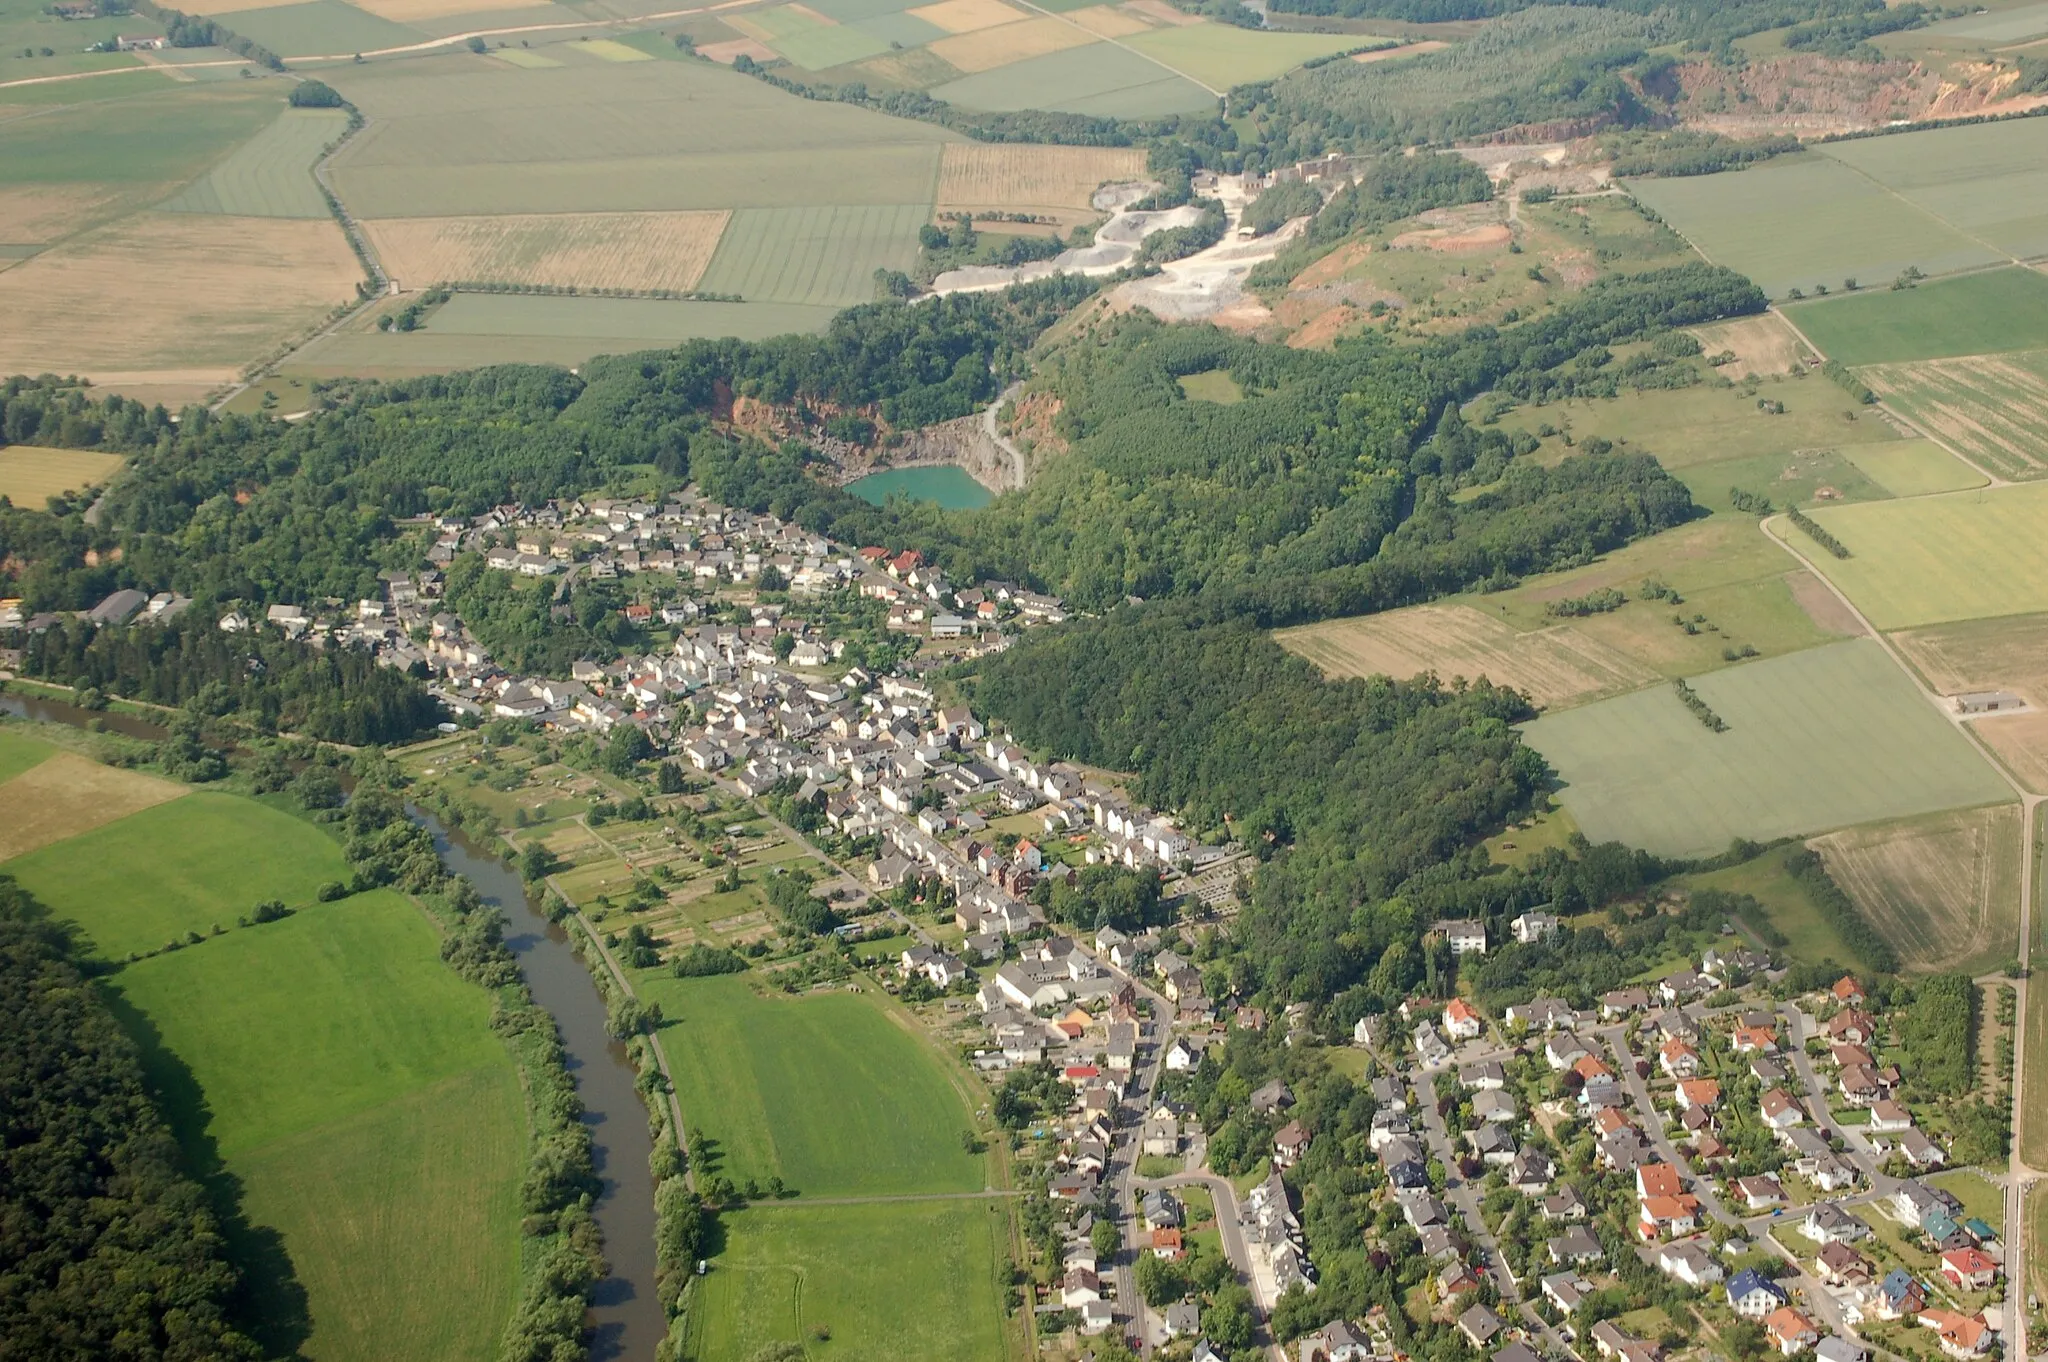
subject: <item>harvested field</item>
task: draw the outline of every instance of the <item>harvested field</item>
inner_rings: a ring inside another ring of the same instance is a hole
[[[929,217],[922,203],[892,206],[820,207],[739,210],[701,281],[707,291],[739,294],[748,301],[843,306],[868,300],[873,294],[873,273],[876,268],[907,269],[916,257],[918,229]]]
[[[0,863],[142,810],[186,795],[188,787],[153,777],[101,765],[75,753],[58,753],[0,785],[0,799],[11,812],[0,824]]]
[[[1800,570],[1784,579],[1793,599],[1820,630],[1841,636],[1852,637],[1862,636],[1868,633],[1851,608],[1819,577],[1810,571]]]
[[[940,2],[908,9],[907,13],[952,34],[964,34],[1017,22],[1027,18],[1026,13],[999,0],[940,0]]]
[[[63,492],[80,490],[104,482],[123,464],[122,456],[88,451],[47,448],[28,445],[0,445],[0,494],[21,507],[40,508],[51,497]]]
[[[1104,182],[1142,176],[1146,157],[1142,149],[1098,148],[1009,144],[962,143],[947,145],[942,152],[936,204],[938,211],[992,210],[1081,215],[1092,214],[1090,199],[1095,189]]]
[[[1214,96],[1194,82],[1114,43],[1096,42],[975,74],[932,88],[933,96],[970,109],[997,111],[1031,109],[1133,118],[1208,110],[1215,106]]]
[[[1148,31],[1154,26],[1130,11],[1128,7],[1115,5],[1093,5],[1068,12],[1064,17],[1101,37],[1117,38]]]
[[[729,66],[742,54],[758,62],[773,61],[779,54],[766,44],[755,38],[743,37],[738,39],[702,46],[697,49],[699,55],[709,60]]]
[[[2048,711],[2048,615],[2035,614],[1976,620],[1899,632],[1893,640],[1934,691],[1946,695],[1975,690],[2007,689],[2023,694],[2036,706]]]
[[[1180,10],[1164,0],[1128,0],[1122,7],[1161,24],[1176,26],[1191,26],[1203,22],[1200,18]]]
[[[1799,369],[1803,356],[1811,354],[1783,319],[1774,312],[1693,329],[1707,356],[1733,351],[1735,361],[1718,367],[1719,373],[1732,380],[1752,375],[1781,374]]]
[[[420,43],[424,36],[417,30],[391,22],[342,0],[311,0],[307,3],[264,9],[230,11],[221,16],[222,25],[284,57],[349,55]]]
[[[88,224],[101,215],[100,211],[119,197],[121,190],[113,185],[81,184],[0,188],[0,243],[30,245],[52,242]]]
[[[1241,84],[1270,80],[1313,58],[1326,56],[1362,45],[1359,35],[1268,32],[1219,23],[1166,27],[1133,37],[1129,45],[1212,89],[1222,90]]]
[[[1973,973],[1996,966],[2016,955],[2020,888],[2020,806],[2015,803],[1840,831],[1813,841],[1835,879],[1852,897],[1873,926],[1894,946],[1907,970],[1930,972],[1952,969]]]
[[[348,118],[342,110],[286,109],[274,122],[204,175],[158,207],[165,211],[222,214],[237,216],[320,219],[330,214],[326,203],[311,169],[325,147],[345,134]]]
[[[1041,17],[941,39],[930,44],[930,50],[964,73],[977,73],[1086,45],[1095,40],[1086,32],[1057,18]]]
[[[1888,630],[2048,610],[2048,483],[2028,483],[1934,497],[1812,509],[1811,516],[1850,550],[1849,559],[1835,559],[1785,524],[1772,526],[1813,559],[1816,566],[1845,591],[1877,628]]]
[[[1381,674],[1404,680],[1428,671],[1443,677],[1485,678],[1525,692],[1539,707],[1559,707],[1637,688],[1658,679],[1656,672],[1565,624],[1523,634],[1467,605],[1430,605],[1400,609],[1366,617],[1328,621],[1275,634],[1281,645],[1314,663],[1331,677],[1358,677]]]
[[[2048,711],[1986,718],[1974,721],[1973,728],[1980,738],[2004,762],[2015,778],[2031,793],[2048,794]]]
[[[438,282],[485,282],[604,288],[688,290],[694,288],[709,263],[730,215],[722,212],[521,215],[478,218],[413,218],[372,221],[364,224],[383,262],[404,287],[415,288]]]
[[[453,16],[489,13],[508,9],[508,0],[350,0],[358,7],[380,18],[399,24],[408,24]]]
[[[351,295],[361,270],[335,222],[176,213],[144,214],[54,248],[0,275],[0,310],[13,320],[0,336],[0,372],[71,372],[138,382],[192,382],[195,376],[231,377],[240,367],[303,331]]]
[[[2010,479],[2048,475],[2048,350],[2029,350],[2005,354],[1871,366],[1858,374],[1883,399],[1922,429],[1982,466]]]

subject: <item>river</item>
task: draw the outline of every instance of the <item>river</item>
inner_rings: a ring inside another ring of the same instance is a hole
[[[33,721],[63,724],[83,729],[88,728],[96,721],[103,730],[152,741],[162,740],[168,733],[165,728],[127,713],[89,710],[34,694],[9,690],[0,694],[0,711]]]
[[[591,1362],[651,1359],[667,1325],[656,1292],[654,1189],[649,1164],[653,1149],[645,1108],[635,1086],[636,1072],[624,1048],[606,1033],[606,1006],[584,963],[576,957],[562,928],[548,921],[529,899],[518,876],[500,860],[416,807],[412,815],[432,832],[445,866],[471,880],[484,900],[499,907],[507,918],[506,943],[520,964],[536,1002],[555,1016],[593,1136],[596,1166],[604,1187],[593,1213],[603,1233],[610,1274],[593,1292]]]
[[[932,502],[946,510],[978,509],[993,500],[994,493],[957,465],[946,464],[883,470],[861,478],[847,485],[847,490],[873,504],[882,505],[891,494],[900,492],[912,499]]]

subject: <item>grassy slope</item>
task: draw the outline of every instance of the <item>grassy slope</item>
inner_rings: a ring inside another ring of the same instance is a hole
[[[873,1000],[844,993],[790,1000],[758,998],[742,976],[682,981],[650,971],[637,982],[675,1023],[664,1036],[693,1140],[708,1136],[717,1143],[717,1170],[738,1182],[777,1176],[806,1197],[979,1190],[985,1184],[981,1158],[963,1151],[959,1137],[970,1116],[922,1040],[899,1028]]]
[[[103,953],[115,958],[154,948],[189,931],[207,932],[213,924],[231,925],[265,899],[281,899],[289,905],[310,904],[320,883],[348,877],[338,843],[315,826],[251,799],[200,791],[16,859],[6,869],[46,902],[68,904]]]

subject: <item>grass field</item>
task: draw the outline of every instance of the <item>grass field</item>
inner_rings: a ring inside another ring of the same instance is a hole
[[[100,186],[114,193],[134,188],[153,198],[160,187],[189,180],[273,121],[283,106],[282,91],[252,82],[233,86],[174,86],[108,102],[78,103],[0,122],[0,190],[26,186]],[[107,81],[83,81],[80,86],[104,85]]]
[[[706,1136],[717,1143],[717,1170],[736,1181],[780,1175],[789,1186],[810,1197],[980,1190],[984,1184],[983,1160],[962,1150],[960,1137],[970,1115],[923,1040],[897,1024],[874,998],[842,994],[787,1000],[756,997],[742,976],[687,981],[649,972],[636,982],[673,1022],[663,1034],[693,1142]]]
[[[720,212],[519,215],[478,218],[397,218],[364,223],[383,264],[405,287],[417,287],[439,282],[484,282],[603,288],[690,290],[696,286],[712,256],[730,215]]]
[[[1685,877],[1681,882],[1687,889],[1710,888],[1753,896],[1764,908],[1767,922],[1785,935],[1789,944],[1784,948],[1797,960],[1816,963],[1831,959],[1849,968],[1868,966],[1821,915],[1802,884],[1787,872],[1784,861],[1799,848],[1788,845],[1741,864],[1711,872]]]
[[[1726,378],[1739,379],[1753,375],[1768,376],[1801,371],[1803,357],[1810,353],[1779,314],[1768,312],[1759,316],[1743,318],[1693,329],[1707,355],[1734,353],[1736,360],[1716,370]]]
[[[1214,105],[1214,97],[1198,85],[1122,47],[1106,42],[1098,42],[969,75],[933,88],[932,96],[971,109],[993,111],[1031,109],[1130,118],[1205,111]]]
[[[1834,878],[1854,899],[1870,923],[1894,946],[1907,970],[1931,972],[1956,968],[1973,975],[1999,966],[2016,956],[2019,924],[2020,806],[2007,804],[1839,831],[1814,841]]]
[[[287,109],[269,126],[196,181],[160,206],[165,210],[258,217],[323,218],[330,212],[310,170],[325,146],[341,137],[347,128],[347,114],[338,110]]]
[[[702,276],[702,287],[709,292],[737,293],[747,300],[820,306],[842,306],[873,299],[876,268],[904,270],[916,262],[918,228],[928,220],[929,210],[924,202],[901,205],[739,209]]]
[[[2033,269],[2007,268],[1925,283],[1911,289],[1870,291],[1855,296],[1802,304],[1788,309],[1789,318],[1826,356],[1852,366],[1960,357],[2048,347],[2048,278]]]
[[[1885,185],[1929,213],[2012,256],[2025,259],[2048,254],[2048,131],[2032,118],[1832,143],[1823,152]]]
[[[1986,476],[1930,440],[1919,439],[1851,447],[1844,455],[1860,472],[1896,497],[1911,497],[1974,489],[1986,485]]]
[[[1978,464],[2008,478],[2041,477],[2048,471],[2048,349],[1914,363],[1873,365],[1858,374],[1885,401],[1916,424]]]
[[[1555,767],[1564,783],[1561,798],[1592,841],[1619,840],[1667,855],[1718,852],[1737,836],[1760,840],[1994,802],[2007,797],[2008,787],[1965,739],[1928,706],[1877,645],[1860,639],[1704,675],[1693,684],[1701,699],[1729,725],[1729,732],[1713,734],[1662,686],[1541,718],[1527,728],[1528,741]]]
[[[1634,689],[1658,679],[1657,672],[1564,623],[1523,633],[1469,605],[1430,605],[1404,608],[1369,616],[1328,621],[1276,633],[1277,640],[1289,650],[1308,659],[1333,678],[1386,674],[1402,680],[1430,671],[1445,679],[1483,677],[1525,692],[1539,707],[1559,707]]]
[[[1736,173],[1630,181],[1628,191],[1691,240],[1709,259],[1744,272],[1776,299],[1793,288],[1841,288],[1848,277],[1868,286],[1882,285],[1911,265],[1931,275],[1998,262],[2000,255],[1841,162],[1819,155],[1798,155]]]
[[[8,817],[0,822],[0,862],[9,862],[36,849],[75,836],[139,811],[186,796],[189,787],[145,775],[104,766],[73,753],[61,752],[22,770],[0,787],[0,799],[8,809]]]
[[[1243,400],[1243,391],[1227,370],[1216,369],[1180,376],[1177,381],[1184,395],[1191,401],[1211,402],[1223,405],[1233,405]]]
[[[1130,46],[1212,89],[1221,91],[1237,85],[1270,80],[1308,60],[1360,46],[1365,40],[1356,35],[1265,32],[1218,23],[1159,28],[1130,36]]]
[[[304,3],[228,12],[218,17],[225,27],[285,57],[342,56],[419,43],[426,36],[418,30],[388,21],[342,0],[310,0]]]
[[[826,1207],[758,1206],[725,1219],[727,1246],[688,1300],[692,1357],[699,1362],[745,1362],[773,1343],[792,1343],[847,1362],[986,1362],[1006,1356],[998,1274],[1007,1254],[1007,1215],[1000,1202],[969,1200]]]
[[[10,499],[16,506],[40,509],[49,498],[63,492],[79,490],[105,482],[124,462],[121,456],[89,451],[47,448],[28,445],[0,445],[0,495]]]
[[[27,734],[0,726],[0,784],[12,779],[57,754],[58,749]]]
[[[1544,408],[1545,420],[1571,433],[1578,443],[1595,435],[1656,456],[1661,464],[1677,472],[1693,465],[1897,441],[1898,435],[1883,421],[1861,410],[1843,389],[1815,375],[1802,380],[1762,381],[1754,398],[1739,388],[1692,387],[1678,390],[1626,393],[1616,398],[1576,399]],[[1773,416],[1758,409],[1758,396],[1784,404],[1785,412]],[[1561,457],[1566,449],[1554,439],[1545,445],[1549,455]]]
[[[2036,483],[1895,502],[1813,509],[1811,516],[1850,550],[1852,557],[1836,560],[1787,524],[1776,526],[1843,589],[1878,629],[1890,630],[1985,617],[2048,611],[2048,485]]]
[[[300,819],[243,797],[197,791],[11,861],[6,869],[27,888],[46,899],[62,894],[86,905],[79,914],[100,951],[115,958],[156,947],[189,931],[206,932],[215,924],[229,926],[264,900],[279,899],[294,907],[308,906],[322,882],[347,880],[347,868],[335,839]]]

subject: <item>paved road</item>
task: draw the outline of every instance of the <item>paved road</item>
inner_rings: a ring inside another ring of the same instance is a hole
[[[1637,1073],[1635,1056],[1627,1044],[1626,1025],[1603,1029],[1597,1032],[1609,1045],[1647,1138],[1661,1159],[1679,1170],[1682,1176],[1692,1182],[1692,1192],[1715,1219],[1725,1224],[1734,1225],[1740,1222],[1722,1203],[1710,1180],[1698,1177],[1667,1134],[1662,1114],[1655,1108],[1645,1080]]]

